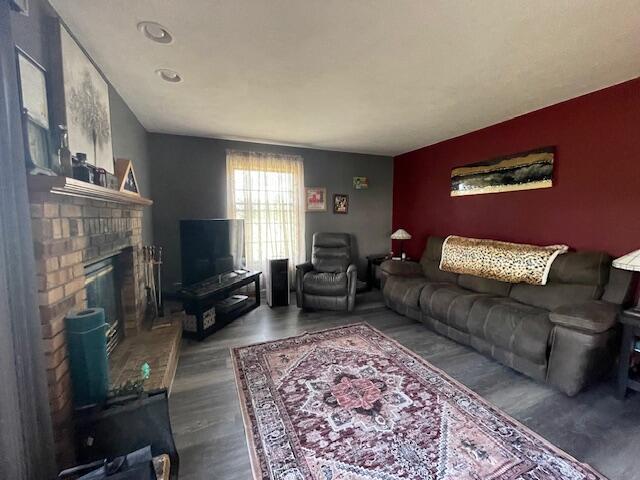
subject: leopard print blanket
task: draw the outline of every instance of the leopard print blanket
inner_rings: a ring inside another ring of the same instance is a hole
[[[512,283],[525,283],[535,285],[546,285],[551,264],[559,254],[567,253],[568,247],[564,245],[538,246],[524,244],[520,244],[491,240],[467,238],[452,235],[446,238],[443,244],[440,270],[456,273],[472,275]]]

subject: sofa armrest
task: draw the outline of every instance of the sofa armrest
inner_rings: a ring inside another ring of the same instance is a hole
[[[355,304],[356,291],[357,281],[357,268],[355,264],[350,264],[348,267],[346,272],[348,281],[348,286],[347,311],[353,311]]]
[[[308,272],[312,270],[313,270],[313,266],[311,262],[307,262],[300,264],[296,265],[296,272],[300,271],[303,275]]]
[[[311,262],[304,262],[306,263],[296,265],[296,301],[298,308],[303,308],[303,278],[305,274],[313,270],[313,266]]]
[[[383,273],[387,275],[406,276],[419,276],[423,274],[422,266],[419,263],[411,261],[391,260],[387,260],[382,263],[380,267]]]
[[[604,301],[588,301],[588,302],[566,305],[553,310],[549,315],[549,319],[554,325],[550,339],[550,349],[546,381],[571,397],[610,371],[619,345],[618,333],[615,327],[619,310],[618,305]]]
[[[582,303],[566,305],[557,308],[550,313],[549,318],[553,324],[586,333],[595,334],[604,332],[615,326],[617,321],[617,316],[620,310],[620,306],[612,303],[594,300]]]

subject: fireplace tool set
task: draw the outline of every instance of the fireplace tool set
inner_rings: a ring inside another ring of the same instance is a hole
[[[147,293],[147,312],[153,320],[164,317],[164,307],[162,299],[162,281],[161,277],[162,255],[162,247],[154,246],[142,246],[145,286]],[[156,277],[157,279],[157,288],[156,285]]]

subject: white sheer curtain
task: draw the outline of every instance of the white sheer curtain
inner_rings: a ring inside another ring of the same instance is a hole
[[[244,219],[247,267],[267,273],[268,260],[276,258],[289,258],[290,279],[297,264],[305,261],[304,179],[303,161],[301,156],[227,150],[227,212],[228,218]]]

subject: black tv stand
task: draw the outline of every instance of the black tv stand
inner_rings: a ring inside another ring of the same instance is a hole
[[[246,271],[243,273],[231,272],[213,277],[180,290],[178,295],[182,302],[186,313],[196,317],[196,332],[184,331],[184,336],[201,340],[225,326],[240,316],[260,306],[260,271]],[[207,328],[203,325],[205,313],[215,307],[217,303],[233,295],[234,291],[251,283],[255,283],[255,299],[250,297],[244,305],[228,312],[216,312],[215,323]]]

